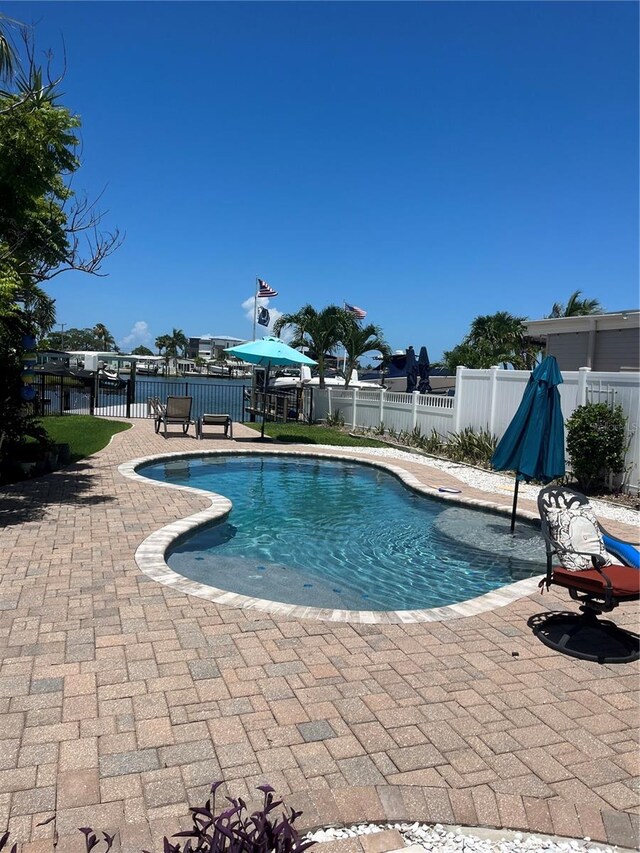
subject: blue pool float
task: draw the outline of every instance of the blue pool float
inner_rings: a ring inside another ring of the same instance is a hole
[[[606,551],[620,561],[623,565],[640,569],[640,551],[638,547],[628,542],[616,539],[609,534],[603,532],[603,539]]]

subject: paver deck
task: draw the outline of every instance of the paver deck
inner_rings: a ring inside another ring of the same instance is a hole
[[[231,794],[252,800],[256,785],[268,782],[293,806],[303,809],[306,826],[365,820],[404,819],[505,827],[601,840],[636,847],[638,814],[638,665],[604,666],[559,655],[539,643],[526,625],[529,618],[552,609],[576,609],[566,596],[535,594],[484,614],[442,622],[366,625],[290,618],[208,602],[157,583],[139,570],[133,555],[143,539],[160,527],[207,507],[204,497],[124,478],[117,467],[127,460],[156,453],[250,446],[245,428],[233,426],[236,439],[155,436],[152,421],[137,421],[99,454],[52,475],[6,488],[0,499],[0,765],[0,829],[6,825],[28,853],[85,850],[78,826],[119,830],[120,850],[137,853],[185,824],[188,808],[205,800],[209,781],[223,778]],[[401,465],[429,485],[458,485],[464,495],[505,504],[505,496],[477,492],[444,473],[408,461]],[[635,630],[639,608],[625,604],[609,617]],[[637,539],[637,531],[617,530]]]

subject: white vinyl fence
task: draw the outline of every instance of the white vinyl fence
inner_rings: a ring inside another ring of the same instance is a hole
[[[314,416],[318,421],[338,412],[352,428],[378,428],[382,425],[397,432],[418,429],[424,435],[430,435],[433,429],[443,437],[468,427],[476,430],[485,429],[501,438],[519,406],[530,375],[529,371],[504,370],[496,367],[485,370],[476,370],[459,367],[456,374],[456,391],[453,397],[431,394],[408,394],[375,389],[370,390],[329,388],[315,391]],[[626,464],[629,468],[626,490],[638,494],[640,474],[640,372],[593,372],[587,367],[571,372],[563,372],[563,384],[559,387],[563,414],[566,420],[577,407],[588,402],[621,405],[627,420],[627,436],[629,444],[626,455]]]

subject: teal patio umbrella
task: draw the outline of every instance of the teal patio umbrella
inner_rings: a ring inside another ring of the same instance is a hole
[[[263,404],[261,438],[264,438],[265,416],[265,408],[264,404],[268,383],[270,370],[272,366],[316,365],[317,362],[295,349],[289,346],[278,338],[269,336],[225,349],[225,352],[236,356],[249,363],[264,367],[266,372],[265,377]]]
[[[556,359],[548,355],[532,372],[519,407],[496,449],[490,463],[495,470],[513,470],[516,475],[511,523],[511,533],[514,529],[518,494],[519,480],[537,480],[545,484],[565,474],[564,435],[564,424],[558,387],[563,381]]]

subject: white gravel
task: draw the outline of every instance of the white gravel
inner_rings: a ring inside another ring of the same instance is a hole
[[[501,474],[482,470],[467,465],[411,453],[393,448],[366,448],[366,453],[374,456],[409,461],[444,471],[468,485],[483,491],[513,496],[514,478]],[[640,525],[640,512],[629,508],[614,506],[606,502],[590,499],[590,503],[599,516],[634,526]],[[536,500],[541,487],[521,482],[519,492],[521,496]]]
[[[319,830],[306,836],[317,842],[337,841],[396,828],[403,837],[406,846],[416,847],[429,853],[490,853],[577,853],[581,851],[612,853],[620,848],[592,843],[589,838],[578,840],[509,831],[444,826],[440,824],[432,825],[420,823],[407,824],[403,823],[389,824],[361,824],[348,827]]]

